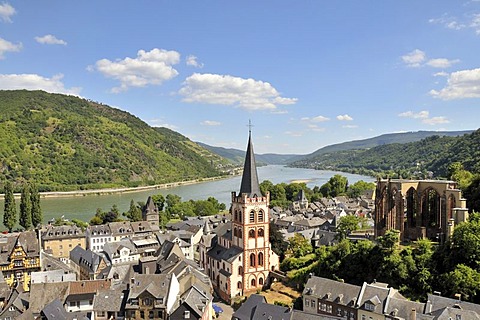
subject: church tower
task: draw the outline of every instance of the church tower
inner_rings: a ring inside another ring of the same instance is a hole
[[[278,256],[271,249],[269,239],[269,193],[262,195],[259,185],[253,147],[250,130],[241,185],[239,194],[232,192],[232,245],[242,249],[242,255],[243,269],[242,282],[243,292],[253,291],[262,288],[266,281],[272,265],[278,265]]]

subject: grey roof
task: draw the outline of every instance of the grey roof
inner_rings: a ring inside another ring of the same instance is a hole
[[[329,279],[313,276],[309,278],[305,286],[303,293],[304,296],[308,296],[308,295],[325,300],[334,302],[338,304],[349,306],[354,306],[357,300],[358,295],[361,288],[362,287],[336,281]]]
[[[55,299],[50,303],[45,306],[41,312],[41,313],[47,320],[60,319],[67,319],[68,314],[64,307],[63,308],[63,303],[59,299]]]
[[[427,312],[431,312],[448,307],[459,307],[464,310],[470,310],[475,312],[480,315],[480,305],[459,300],[431,294],[428,294],[427,299],[428,300],[427,305]]]
[[[43,283],[31,284],[30,299],[30,310],[35,314],[39,314],[44,307],[56,299],[63,301],[65,301],[69,291],[69,282],[58,282],[56,283]]]
[[[435,318],[433,319],[438,320],[446,320],[457,319],[475,320],[479,320],[480,316],[474,311],[470,310],[464,310],[460,308],[456,307],[446,307],[432,312],[432,314]],[[457,318],[457,316],[461,317]]]
[[[387,305],[385,309],[385,314],[394,315],[401,318],[409,319],[411,314],[412,309],[415,309],[417,315],[423,313],[425,308],[425,304],[418,302],[406,300],[405,298],[390,297]]]
[[[121,290],[115,290],[110,289],[106,290],[99,290],[95,296],[93,302],[93,311],[112,311],[116,312],[120,311],[124,309],[127,293]]]
[[[298,310],[293,309],[292,311],[290,320],[330,320],[339,319],[337,318],[324,315],[308,313]]]
[[[131,284],[129,292],[128,299],[134,299],[144,292],[149,292],[153,297],[158,298],[163,297],[167,297],[171,279],[171,275],[159,274],[135,274]],[[164,299],[163,304],[166,305],[166,299]]]
[[[197,314],[199,318],[204,314],[204,310],[212,299],[212,295],[205,293],[199,289],[195,286],[191,286],[181,297],[185,304],[186,304]]]
[[[246,194],[250,197],[254,197],[256,196],[260,197],[262,196],[259,185],[257,172],[254,153],[253,148],[253,144],[251,140],[251,135],[249,135],[248,143],[243,172],[240,190],[239,194]]]
[[[123,235],[126,236],[133,235],[133,230],[130,221],[122,221],[120,222],[110,222],[108,225],[110,229],[112,236],[119,236]]]
[[[48,240],[52,239],[55,240],[59,239],[78,238],[85,238],[85,233],[82,229],[75,225],[66,225],[58,226],[48,225],[41,231],[42,235],[41,240]]]
[[[57,258],[56,258],[49,254],[43,251],[40,254],[41,263],[42,269],[43,271],[58,270],[62,270],[66,273],[69,273],[74,272],[72,268]]]
[[[257,294],[252,294],[238,309],[237,311],[233,313],[232,318],[233,319],[244,320],[248,320],[252,319],[253,316],[256,308],[259,304],[266,303],[266,301],[265,297]]]
[[[132,252],[135,253],[136,251],[135,247],[132,243],[130,239],[122,239],[122,240],[114,242],[108,242],[104,244],[103,251],[111,262],[113,259],[118,257],[120,253],[120,250],[125,247],[129,249],[131,253]]]
[[[265,303],[260,303],[256,308],[253,315],[252,320],[273,320],[271,319],[280,320],[290,320],[292,311],[289,308],[277,305]]]
[[[218,261],[224,260],[230,262],[232,262],[238,255],[242,254],[243,250],[240,248],[233,246],[229,248],[228,249],[218,244],[211,249],[207,252],[207,255]]]
[[[151,224],[145,221],[134,221],[136,222],[131,222],[131,226],[135,234],[140,233],[151,233],[152,231],[152,229]]]
[[[98,254],[94,252],[89,249],[86,250],[77,245],[75,248],[70,251],[70,260],[75,263],[79,266],[86,268],[89,272],[93,273],[97,272],[99,266],[103,256]]]
[[[92,237],[102,237],[111,235],[111,231],[108,225],[106,224],[102,224],[104,225],[91,225],[87,227],[86,232],[87,236]]]

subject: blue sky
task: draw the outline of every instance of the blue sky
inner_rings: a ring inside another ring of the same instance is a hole
[[[46,91],[73,94],[128,111],[153,126],[166,126],[194,140],[217,146],[244,149],[248,134],[247,122],[251,120],[256,153],[310,153],[323,146],[395,132],[426,130],[466,130],[480,128],[480,1],[351,1],[12,1],[0,2],[0,89],[42,89]]]

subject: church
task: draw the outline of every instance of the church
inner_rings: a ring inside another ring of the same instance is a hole
[[[212,231],[207,222],[204,227],[204,234],[199,242],[200,260],[200,265],[211,280],[215,289],[222,299],[230,302],[233,297],[242,296],[249,292],[260,290],[267,285],[270,271],[279,270],[279,256],[272,251],[269,239],[269,193],[262,195],[259,185],[251,135],[250,131],[243,173],[239,193],[232,192],[230,213],[232,219],[218,226]]]

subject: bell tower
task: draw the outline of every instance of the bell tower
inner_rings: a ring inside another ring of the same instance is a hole
[[[270,260],[271,252],[269,238],[269,193],[262,195],[259,185],[252,140],[251,137],[251,130],[249,130],[249,136],[243,174],[239,193],[232,192],[232,245],[236,246],[242,249],[243,274],[242,283],[244,292],[257,290],[262,288],[268,276],[270,269]]]

